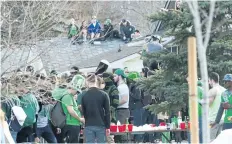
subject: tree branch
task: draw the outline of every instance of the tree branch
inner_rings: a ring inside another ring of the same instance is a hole
[[[212,24],[214,14],[215,6],[215,0],[211,0],[210,3],[210,10],[208,20],[208,22],[206,26],[206,33],[204,41],[204,47],[206,51],[207,47],[210,37]]]

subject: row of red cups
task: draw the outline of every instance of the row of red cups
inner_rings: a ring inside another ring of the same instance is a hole
[[[118,129],[118,132],[125,132],[126,131],[126,127],[127,127],[129,132],[133,131],[133,124],[130,124],[126,125],[128,124],[125,124],[121,125],[111,125],[110,127],[110,131],[113,132],[117,132]],[[151,127],[155,127],[155,124],[150,124]]]
[[[120,132],[125,132],[127,127],[128,129],[128,130],[130,133],[133,129],[133,124],[130,124],[126,125],[128,124],[124,124],[122,125],[111,125],[110,127],[110,131],[113,132],[117,132],[117,130]]]

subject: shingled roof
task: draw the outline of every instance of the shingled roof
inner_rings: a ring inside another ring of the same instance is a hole
[[[43,63],[44,67],[47,72],[52,70],[53,69],[54,69],[60,72],[68,70],[72,66],[77,66],[80,68],[87,68],[97,66],[100,61],[100,60],[105,59],[109,61],[109,62],[113,62],[138,52],[140,51],[142,47],[126,47],[124,43],[120,40],[116,39],[111,41],[104,41],[100,43],[102,44],[96,45],[87,44],[77,45],[72,45],[70,44],[70,40],[66,38],[54,38],[56,39],[52,39],[52,40],[55,45],[51,48],[51,46],[49,51],[42,55],[41,54],[41,59]],[[119,47],[122,47],[122,51],[118,52]],[[42,43],[42,45],[46,45],[46,43]]]
[[[109,51],[95,56],[91,58],[86,61],[83,61],[76,64],[74,64],[80,68],[86,68],[93,67],[97,66],[102,59],[104,59],[110,62],[111,63],[124,58],[128,56],[132,55],[136,53],[139,53],[142,49],[142,47],[140,46],[129,47],[125,45],[126,46],[121,47],[121,51],[119,53],[118,48],[113,49]]]

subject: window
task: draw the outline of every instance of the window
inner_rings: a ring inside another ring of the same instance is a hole
[[[168,47],[167,49],[169,52],[173,52],[178,54],[179,48],[179,46],[170,46],[172,47]]]

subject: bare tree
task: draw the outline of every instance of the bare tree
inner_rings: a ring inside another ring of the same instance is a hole
[[[210,2],[210,6],[209,15],[205,12],[205,17],[203,21],[201,19],[199,10],[200,11],[204,11],[204,10],[199,8],[197,0],[193,0],[195,1],[186,1],[192,14],[194,18],[194,26],[196,34],[197,43],[198,57],[200,64],[201,75],[203,83],[204,92],[204,96],[202,104],[203,110],[202,120],[203,130],[203,143],[209,143],[210,141],[210,137],[208,116],[208,109],[209,103],[208,92],[209,88],[208,83],[208,74],[207,63],[206,52],[208,45],[210,37],[211,32],[212,22],[214,16],[215,4],[215,0],[211,0]],[[203,25],[206,29],[204,32],[203,29]]]
[[[44,40],[51,36],[54,32],[53,33],[53,29],[55,25],[59,24],[61,18],[65,17],[69,14],[66,10],[68,7],[68,1],[62,2],[55,2],[33,1],[6,1],[1,3],[1,52],[2,52],[1,56],[1,60],[2,66],[11,57],[13,53],[17,53],[18,61],[14,61],[14,64],[8,66],[5,71],[1,72],[1,76],[8,70],[12,69],[12,66],[16,67],[15,69],[26,66],[39,58],[42,54],[48,50],[47,46],[34,57],[31,61],[26,60],[24,59],[29,59],[29,55],[36,46],[39,41]]]
[[[154,29],[156,25],[157,24],[152,23],[149,18],[150,15],[155,13],[161,8],[159,7],[164,7],[165,1],[132,1],[134,2],[130,2],[129,6],[121,8],[129,11],[128,17],[130,18],[132,22],[136,27],[138,29],[145,34],[150,34]]]

